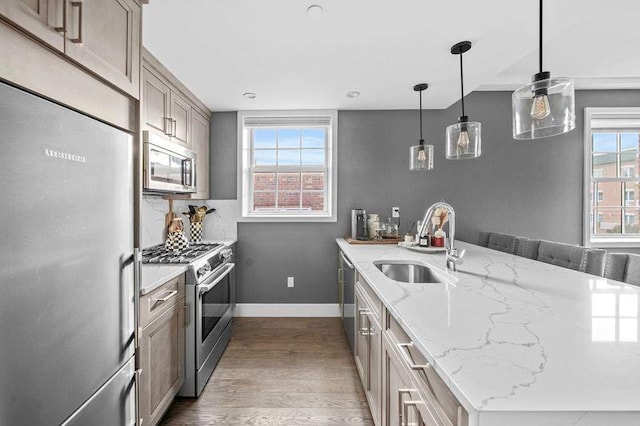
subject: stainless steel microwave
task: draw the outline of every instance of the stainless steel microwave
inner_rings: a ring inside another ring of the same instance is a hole
[[[143,131],[144,159],[144,192],[178,193],[191,193],[196,192],[196,171],[195,167],[197,154],[190,150],[168,141],[147,131]]]

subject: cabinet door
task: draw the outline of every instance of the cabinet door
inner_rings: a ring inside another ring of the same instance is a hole
[[[384,416],[384,424],[387,426],[398,426],[406,424],[402,416],[402,402],[407,399],[411,384],[409,379],[403,374],[400,360],[395,356],[394,352],[389,343],[384,339],[383,344],[384,348],[383,353],[384,372],[385,376],[383,394],[383,398],[385,403]]]
[[[191,114],[191,106],[184,98],[174,91],[171,91],[170,104],[170,115],[172,122],[171,136],[173,141],[180,143],[190,148],[191,148],[190,128]]]
[[[368,309],[360,292],[356,289],[355,296],[355,315],[356,313],[355,325],[354,360],[365,391],[367,391],[369,387],[368,381],[369,379],[368,369],[369,355],[369,341],[368,337],[369,323],[369,318],[366,314]]]
[[[436,423],[428,423],[424,421],[422,414],[418,408],[421,403],[411,382],[404,369],[402,362],[387,340],[383,338],[383,359],[385,376],[383,394],[383,399],[385,404],[383,425],[388,426],[416,426],[433,425]]]
[[[369,329],[368,334],[369,359],[368,360],[369,374],[367,394],[371,412],[374,418],[376,424],[380,424],[381,412],[382,382],[382,352],[381,327],[374,318],[372,314],[368,314]]]
[[[65,53],[79,63],[135,98],[139,98],[140,35],[141,13],[140,6],[133,0],[102,0],[98,1],[76,0],[66,0],[67,29],[65,44]]]
[[[180,299],[172,308],[168,310],[142,330],[140,338],[140,366],[142,370],[140,384],[140,397],[139,414],[142,420],[141,424],[157,424],[184,382],[184,341],[185,335],[183,311],[184,299]]]
[[[209,199],[209,120],[192,107],[191,112],[191,133],[192,149],[197,153],[196,168],[196,184],[197,192],[191,195],[191,199]]]
[[[16,25],[57,50],[63,51],[64,47],[64,0],[2,0],[0,3],[0,15],[11,21]]]
[[[150,71],[143,67],[142,117],[144,130],[148,130],[166,137],[171,134],[172,126],[170,115],[170,88]]]

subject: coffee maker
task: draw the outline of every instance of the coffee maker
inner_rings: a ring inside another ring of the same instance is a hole
[[[363,209],[352,209],[351,216],[351,238],[358,240],[368,240],[366,211]]]

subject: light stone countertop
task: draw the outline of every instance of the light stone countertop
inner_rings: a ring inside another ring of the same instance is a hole
[[[464,262],[456,272],[446,272],[444,253],[428,254],[388,245],[350,245],[341,238],[337,243],[393,315],[403,326],[416,345],[469,412],[472,425],[546,425],[640,425],[640,375],[639,310],[640,288],[517,256],[461,242],[456,243],[457,248],[466,250]],[[438,268],[455,282],[451,284],[410,284],[390,280],[372,263],[379,260],[417,261]]]
[[[145,295],[172,279],[187,271],[188,264],[142,264],[142,278],[140,295]],[[219,243],[224,244],[229,247],[237,242],[237,239],[234,238],[230,239],[224,239],[212,241],[203,241],[207,243]]]

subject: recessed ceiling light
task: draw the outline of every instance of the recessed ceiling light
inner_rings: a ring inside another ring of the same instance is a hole
[[[242,95],[246,98],[251,99],[255,99],[257,96],[257,94],[253,92],[246,92]]]
[[[360,96],[360,92],[356,91],[351,91],[347,93],[347,97],[351,98],[355,98],[359,96]]]
[[[314,17],[318,17],[323,15],[323,8],[319,5],[312,5],[308,7],[307,11],[307,15],[310,16]]]

